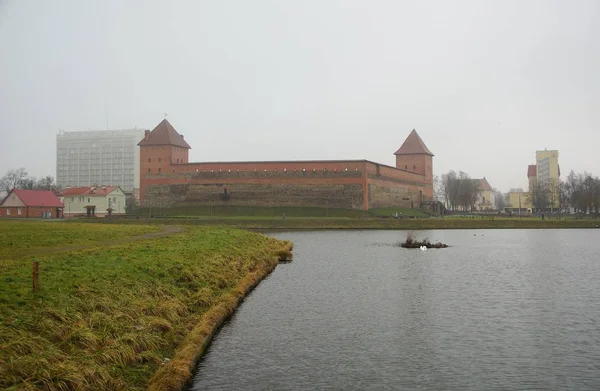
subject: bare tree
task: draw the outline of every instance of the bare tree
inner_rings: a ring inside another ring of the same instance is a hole
[[[28,175],[27,171],[23,167],[15,170],[9,170],[7,174],[0,179],[0,190],[1,190],[7,193],[11,192],[12,190],[22,188],[25,180],[27,179]]]
[[[19,188],[29,190],[35,190],[36,188],[36,181],[35,177],[26,177],[22,182]]]
[[[469,210],[473,210],[479,194],[481,191],[479,181],[475,179],[470,178],[468,174],[464,172],[460,171],[458,179],[458,186],[459,190],[458,195],[458,204],[462,206],[465,211]]]
[[[441,181],[439,176],[438,175],[434,175],[432,180],[433,192],[434,192],[433,199],[437,201],[440,201],[443,197],[443,191]]]
[[[494,189],[495,207],[498,210],[502,211],[508,205],[506,196],[502,192],[497,189]]]
[[[456,210],[456,205],[458,193],[458,174],[452,170],[447,173],[443,174],[441,178],[441,182],[440,186],[447,208],[452,210]]]
[[[534,180],[530,182],[529,192],[527,196],[528,200],[532,206],[534,208],[538,211],[543,211],[548,208],[550,196],[549,188],[543,183]]]
[[[42,190],[48,190],[55,191],[55,193],[58,189],[57,185],[56,185],[54,177],[50,175],[48,175],[36,181],[36,188]]]
[[[443,173],[440,183],[440,188],[446,204],[447,209],[455,210],[459,207],[462,207],[465,211],[473,209],[480,191],[479,186],[479,181],[471,178],[464,172],[460,171],[458,174],[453,170],[444,174]]]

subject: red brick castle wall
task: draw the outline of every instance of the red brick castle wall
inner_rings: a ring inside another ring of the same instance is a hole
[[[140,144],[140,201],[167,199],[169,204],[220,204],[271,206],[322,206],[368,210],[372,208],[392,206],[409,207],[418,207],[421,200],[431,199],[433,195],[432,178],[432,154],[425,148],[425,153],[412,145],[422,143],[414,131],[396,153],[400,168],[383,165],[365,160],[329,161],[220,162],[188,163],[189,146],[167,121],[163,120],[152,132],[148,132]],[[408,149],[404,146],[410,140],[412,147]]]

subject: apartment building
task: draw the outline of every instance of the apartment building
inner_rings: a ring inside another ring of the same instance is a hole
[[[549,150],[545,149],[536,151],[536,164],[528,166],[528,178],[531,193],[533,186],[537,185],[537,190],[547,192],[548,208],[557,208],[559,205],[559,199],[558,195],[560,179],[560,167],[558,161],[559,154],[558,150]]]
[[[144,138],[144,129],[128,129],[124,130],[112,130],[60,132],[57,136],[56,178],[59,187],[119,186],[126,193],[135,195],[140,183],[140,162],[138,142]]]

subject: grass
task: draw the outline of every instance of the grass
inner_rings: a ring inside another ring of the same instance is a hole
[[[313,207],[285,207],[277,206],[271,207],[249,206],[222,205],[179,205],[169,208],[156,208],[152,210],[153,215],[165,216],[208,217],[281,217],[284,213],[287,218],[321,218],[325,217],[340,218],[353,218],[369,216],[389,216],[396,212],[408,216],[419,216],[423,217],[427,215],[418,209],[400,208],[384,208],[372,209],[366,213],[361,210],[337,208]],[[149,210],[145,208],[140,208],[131,214],[145,217],[149,215]]]
[[[2,241],[0,245],[0,260],[27,251],[38,251],[60,246],[80,245],[103,241],[107,241],[128,236],[134,236],[159,231],[158,227],[154,226],[130,225],[113,226],[101,225],[91,225],[79,222],[63,221],[50,222],[48,221],[0,220],[0,237]]]
[[[551,219],[510,217],[504,218],[496,217],[492,219],[488,217],[480,218],[451,217],[437,218],[410,218],[404,217],[403,219],[383,218],[318,218],[314,217],[304,218],[288,218],[284,220],[280,217],[254,217],[250,216],[230,217],[218,217],[214,217],[189,219],[172,217],[164,219],[156,218],[149,220],[125,220],[121,223],[132,224],[138,224],[142,221],[154,224],[164,224],[214,226],[225,226],[245,229],[266,230],[335,229],[388,229],[411,230],[446,229],[534,229],[557,228],[593,228],[600,224],[600,220],[589,219],[581,220],[568,219],[564,220]]]
[[[39,257],[40,291],[33,293],[31,287],[31,257],[14,257],[0,261],[0,389],[15,390],[59,390],[82,389],[106,390],[179,389],[189,379],[195,363],[209,339],[223,320],[230,315],[247,291],[274,268],[281,253],[288,253],[292,245],[255,233],[225,228],[189,227],[184,232],[160,238]],[[113,230],[128,234],[138,229],[145,233],[155,227],[65,224],[63,230],[99,232]],[[23,233],[6,231],[6,240],[17,240]],[[40,236],[44,234],[35,223],[31,223]],[[42,223],[49,228],[45,235],[54,235],[51,226]]]

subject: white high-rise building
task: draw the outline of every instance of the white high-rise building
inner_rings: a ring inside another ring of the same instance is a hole
[[[144,138],[144,129],[130,129],[126,130],[106,130],[94,131],[60,132],[57,136],[57,151],[56,170],[57,186],[62,187],[99,186],[119,186],[127,193],[135,193],[140,185],[140,163],[138,142]]]

